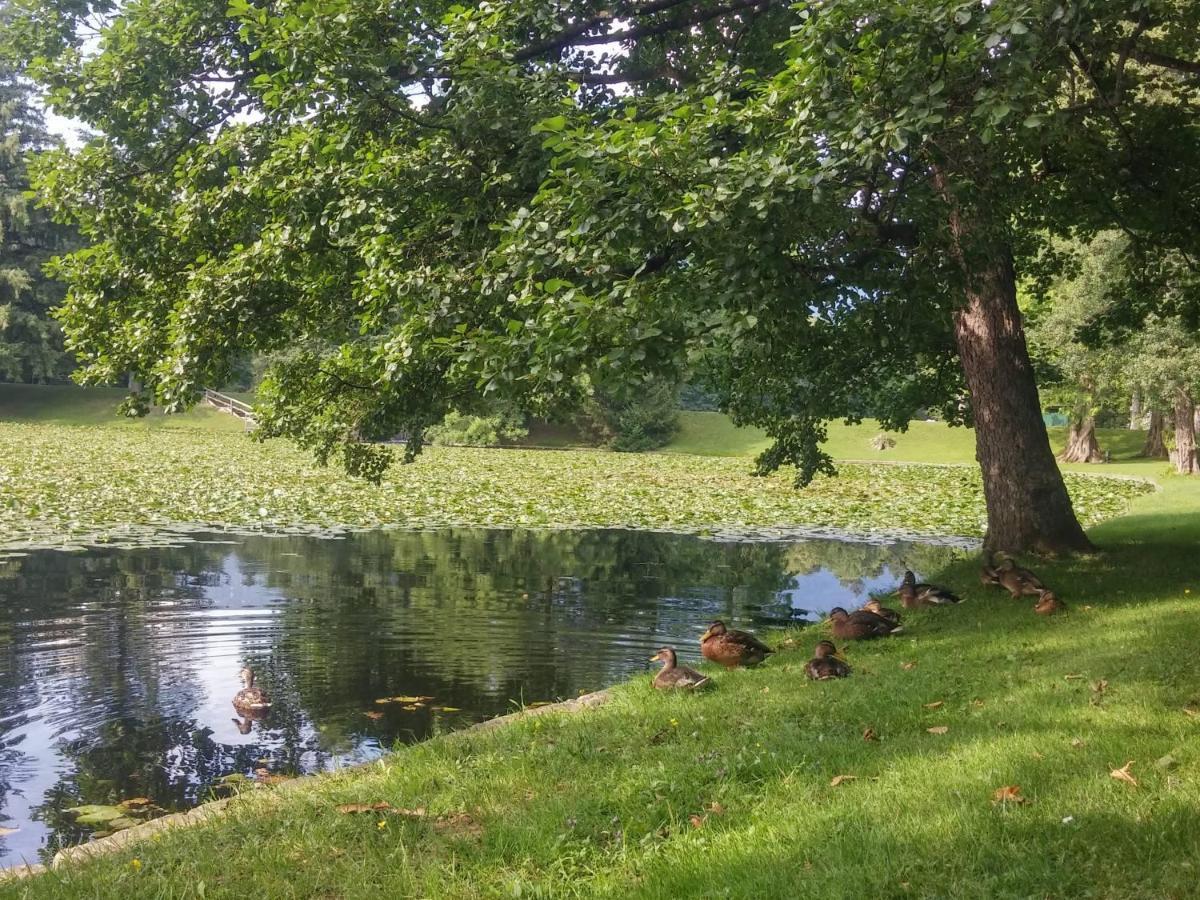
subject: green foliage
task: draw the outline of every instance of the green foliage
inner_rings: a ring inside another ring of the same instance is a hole
[[[634,452],[655,449],[666,445],[679,430],[679,389],[673,382],[663,379],[656,379],[631,388],[619,388],[614,391],[600,389],[586,399],[575,419],[582,432],[590,436],[593,442],[617,451]]]
[[[449,412],[440,424],[426,430],[426,438],[435,445],[454,445],[478,447],[498,445],[505,442],[518,441],[529,434],[523,414],[512,408],[505,408],[486,415],[472,415],[456,411]]]
[[[30,161],[54,144],[34,103],[32,87],[20,78],[9,62],[0,56],[0,381],[42,383],[64,380],[74,363],[63,349],[62,333],[50,316],[50,309],[63,299],[63,287],[43,275],[43,264],[55,253],[71,248],[69,230],[53,225],[44,214],[32,207],[28,169]],[[0,13],[0,28],[7,17]]]

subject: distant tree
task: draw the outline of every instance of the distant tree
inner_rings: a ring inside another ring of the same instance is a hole
[[[1030,310],[1029,338],[1031,353],[1038,367],[1044,398],[1068,411],[1068,439],[1058,458],[1068,462],[1099,463],[1105,459],[1096,435],[1096,417],[1103,408],[1125,403],[1129,396],[1125,381],[1126,348],[1110,341],[1100,345],[1086,343],[1083,336],[1089,327],[1108,312],[1115,302],[1113,271],[1122,265],[1121,256],[1127,249],[1127,239],[1118,232],[1104,232],[1087,244],[1073,243],[1059,244],[1057,251],[1073,260],[1068,272],[1055,279]]]
[[[1131,339],[1127,365],[1130,379],[1157,409],[1172,409],[1174,422],[1173,448],[1170,453],[1180,474],[1200,474],[1195,424],[1197,399],[1200,395],[1200,334],[1179,318],[1152,316],[1147,319]],[[1162,440],[1160,417],[1158,440]],[[1153,447],[1149,455],[1159,455]]]
[[[30,158],[56,144],[45,128],[39,108],[34,104],[32,87],[12,67],[0,62],[0,380],[37,383],[64,380],[74,365],[69,355],[64,351],[61,331],[49,311],[63,300],[64,286],[44,275],[43,264],[56,253],[69,249],[68,232],[33,207],[28,169]]]

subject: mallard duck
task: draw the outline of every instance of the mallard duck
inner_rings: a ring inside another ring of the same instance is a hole
[[[1065,610],[1065,606],[1051,590],[1043,590],[1039,595],[1038,599],[1033,608],[1034,612],[1041,615],[1050,615]]]
[[[851,674],[851,669],[833,643],[829,641],[821,641],[815,646],[813,658],[808,661],[805,667],[805,672],[808,678],[814,680],[825,680],[846,677]]]
[[[927,606],[956,604],[962,602],[962,598],[958,596],[946,588],[926,583],[917,583],[914,574],[911,570],[906,570],[903,581],[898,591],[900,597],[905,608],[911,609]]]
[[[249,667],[244,667],[240,673],[244,687],[236,693],[233,699],[233,706],[244,715],[256,711],[263,711],[269,709],[272,704],[266,693],[260,688],[254,685],[255,675]]]
[[[844,640],[860,640],[884,637],[900,632],[903,628],[874,613],[863,610],[850,614],[842,607],[836,607],[829,611],[829,620],[833,635]]]
[[[729,669],[741,666],[753,666],[762,662],[770,654],[775,652],[749,633],[737,630],[729,630],[723,622],[718,620],[711,623],[700,639],[701,653],[707,659]]]
[[[897,625],[901,624],[901,616],[896,610],[882,606],[878,599],[871,597],[866,602],[862,608],[862,611],[866,611],[885,619]]]
[[[1033,572],[1017,565],[1011,558],[1001,556],[999,564],[995,562],[996,556],[992,556],[982,565],[980,576],[981,582],[1001,586],[1008,590],[1014,599],[1023,596],[1039,596],[1048,589]]]
[[[711,679],[689,667],[678,665],[676,651],[672,648],[662,648],[658,653],[650,658],[653,661],[663,661],[663,667],[655,676],[652,683],[655,688],[663,690],[679,689],[690,690],[705,687],[711,683]]]

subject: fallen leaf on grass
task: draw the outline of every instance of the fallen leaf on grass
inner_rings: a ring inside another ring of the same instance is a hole
[[[1100,680],[1090,683],[1091,690],[1095,693],[1102,694],[1106,692],[1109,682],[1104,679],[1100,679]]]
[[[1121,768],[1112,770],[1109,777],[1123,781],[1135,787],[1138,787],[1138,782],[1129,770],[1134,761],[1130,760]]]
[[[862,734],[863,741],[878,741],[879,739],[874,729],[870,727],[866,727]]]
[[[928,733],[935,734],[944,734],[948,732],[948,726],[935,726],[926,729]]]
[[[1027,798],[1021,796],[1021,791],[1020,786],[1016,785],[1001,786],[993,792],[992,799],[992,803],[1009,804],[1023,804],[1027,802]]]
[[[945,701],[943,700],[940,700],[925,704],[924,703],[924,708],[929,709],[937,709],[943,706]]]
[[[1064,675],[1064,680],[1079,680],[1086,677],[1082,674],[1073,673]]]
[[[917,663],[916,661],[902,662],[900,666],[901,670],[909,671],[916,667]]]
[[[1082,748],[1085,744],[1084,741],[1078,738],[1073,738],[1070,743],[1073,748],[1078,749]]]
[[[444,835],[450,835],[477,838],[482,836],[483,828],[473,817],[466,813],[459,813],[450,816],[440,817],[434,823],[434,829]]]
[[[1200,710],[1185,707],[1181,709],[1187,716],[1194,718],[1200,717]]]
[[[704,824],[707,817],[696,814],[689,815],[689,820],[693,828],[701,828]]]
[[[337,812],[344,814],[353,814],[367,812],[372,812],[389,811],[395,808],[389,803],[382,801],[370,804],[362,803],[357,803],[343,804],[336,807]]]
[[[708,812],[717,815],[723,814],[725,810],[722,804],[717,801],[713,801],[705,807]]]
[[[856,780],[858,776],[845,774],[847,775],[838,775],[833,778],[830,783],[830,787],[836,787],[845,782],[851,780]]]

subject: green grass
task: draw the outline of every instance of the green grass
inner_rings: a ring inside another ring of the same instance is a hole
[[[210,431],[244,431],[243,423],[234,417],[203,405],[181,415],[165,415],[157,409],[141,419],[124,418],[117,414],[117,407],[129,392],[119,388],[84,388],[68,385],[43,386],[0,383],[0,422],[102,427],[126,430],[135,429],[195,430]]]
[[[616,687],[611,704],[583,714],[543,716],[498,729],[445,736],[401,751],[366,769],[313,779],[291,791],[262,790],[239,797],[230,816],[24,882],[0,884],[0,895],[32,898],[337,897],[1078,897],[1195,897],[1200,876],[1200,714],[1196,667],[1200,480],[1169,477],[1160,462],[1124,461],[1086,470],[1157,476],[1163,490],[1135,497],[1127,513],[1092,527],[1100,554],[1033,565],[1070,605],[1069,613],[1048,619],[978,583],[972,559],[937,574],[967,597],[962,606],[910,614],[902,637],[846,648],[856,674],[838,683],[807,683],[800,670],[817,633],[794,633],[802,649],[780,653],[757,671],[715,672],[716,689],[700,696],[658,696],[643,678]],[[41,490],[82,462],[87,476],[55,487],[53,524],[99,507],[130,516],[140,507],[190,516],[183,497],[228,504],[232,515],[271,502],[268,518],[331,509],[339,519],[364,509],[362,525],[383,508],[370,496],[399,497],[394,510],[482,510],[537,517],[539,506],[669,517],[696,510],[738,521],[758,513],[813,515],[813,507],[774,506],[792,496],[785,480],[746,479],[746,459],[507,451],[439,451],[392,475],[382,490],[352,488],[283,447],[249,445],[236,436],[9,425],[0,427],[0,460],[35,459],[0,490]],[[839,515],[849,508],[872,511],[876,523],[912,522],[918,492],[937,483],[924,505],[935,519],[956,503],[978,517],[978,495],[963,499],[968,469],[846,466],[833,494],[829,482],[801,495]],[[929,462],[969,461],[969,435],[931,428],[885,455],[914,454]],[[105,483],[99,467],[114,457],[140,474],[124,488]],[[378,802],[425,814],[338,813],[338,804]],[[1027,803],[992,803],[997,788],[1016,785]],[[854,455],[860,437],[845,429],[839,454]],[[1130,760],[1137,787],[1109,776]],[[240,493],[207,493],[224,482]]]

